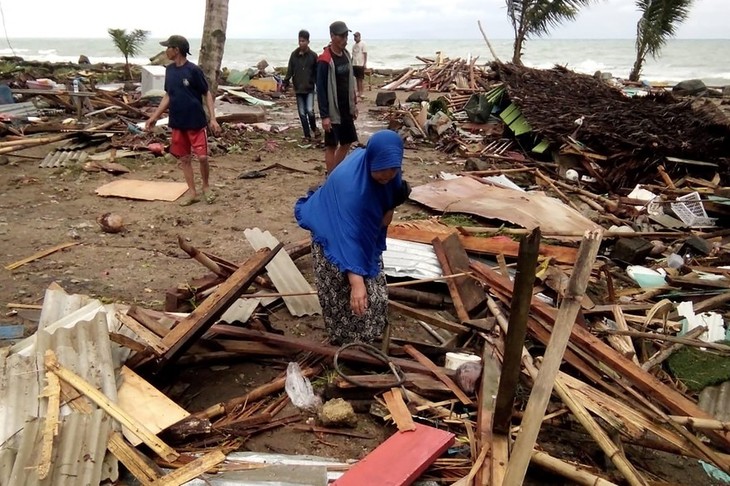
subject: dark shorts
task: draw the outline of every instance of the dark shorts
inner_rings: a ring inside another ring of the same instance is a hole
[[[341,145],[351,144],[358,141],[354,120],[342,120],[340,124],[332,124],[332,128],[329,132],[325,132],[324,141],[326,147],[334,147]]]
[[[355,78],[358,79],[364,79],[365,75],[365,70],[364,66],[353,66],[353,73]]]

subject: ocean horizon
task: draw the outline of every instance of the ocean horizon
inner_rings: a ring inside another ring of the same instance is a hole
[[[599,71],[621,78],[627,78],[635,58],[635,39],[528,39],[524,50],[523,61],[526,66],[544,69],[560,65],[581,73],[590,74]],[[658,59],[646,58],[641,79],[651,83],[672,84],[689,79],[701,79],[709,86],[730,86],[730,39],[670,39]],[[438,50],[446,58],[477,59],[477,64],[482,65],[493,60],[483,39],[389,39],[364,39],[368,48],[368,66],[375,69],[398,69],[423,66],[416,56],[434,59]],[[109,38],[17,38],[0,42],[0,56],[18,56],[27,60],[53,62],[77,62],[80,55],[86,55],[92,63],[121,63],[125,60]],[[222,67],[241,70],[256,66],[262,59],[274,67],[286,67],[291,51],[297,47],[296,39],[227,39]],[[158,39],[149,38],[143,45],[140,54],[129,62],[140,65],[149,64],[149,59],[163,51]],[[512,53],[512,39],[492,39],[491,43],[502,61],[510,61]],[[190,60],[196,63],[201,39],[190,38],[192,54]],[[323,39],[312,39],[309,46],[318,53],[329,41]]]

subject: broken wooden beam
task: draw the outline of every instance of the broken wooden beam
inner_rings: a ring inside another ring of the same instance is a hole
[[[257,252],[234,272],[228,279],[219,286],[215,292],[211,295],[162,339],[162,343],[169,348],[161,358],[161,365],[165,366],[178,357],[193,344],[194,340],[206,332],[217,320],[234,300],[235,300],[248,288],[255,278],[273,258],[284,245],[280,244],[273,249],[265,249]]]

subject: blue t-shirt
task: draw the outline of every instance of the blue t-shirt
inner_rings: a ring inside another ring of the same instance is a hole
[[[169,97],[169,126],[174,129],[187,130],[198,130],[207,126],[207,121],[203,106],[202,98],[209,90],[207,81],[201,69],[192,62],[188,62],[178,67],[174,63],[167,66],[164,88]]]

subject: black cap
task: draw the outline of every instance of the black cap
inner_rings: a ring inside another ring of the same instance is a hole
[[[331,34],[340,35],[344,34],[351,31],[343,21],[336,21],[329,25],[331,26],[329,28]]]
[[[171,47],[178,48],[182,55],[186,55],[190,54],[190,48],[188,40],[184,37],[179,35],[171,35],[167,40],[160,42],[160,45],[167,47]]]

